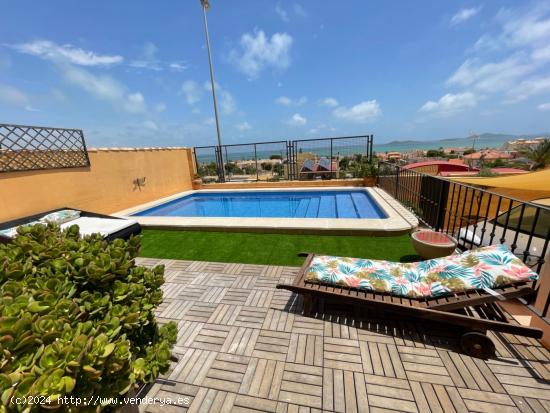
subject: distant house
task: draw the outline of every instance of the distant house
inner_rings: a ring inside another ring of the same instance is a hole
[[[510,159],[514,157],[511,154],[507,152],[489,149],[476,152],[463,156],[464,160],[472,167],[480,167],[484,162],[489,161],[494,161],[498,159]]]
[[[547,138],[543,137],[536,137],[538,138],[531,139],[519,138],[515,140],[507,142],[506,147],[513,150],[522,150],[530,148],[533,148],[537,146]]]

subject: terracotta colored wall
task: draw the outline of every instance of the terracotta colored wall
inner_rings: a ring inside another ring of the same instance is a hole
[[[110,213],[176,193],[190,189],[192,176],[192,151],[185,148],[164,148],[160,149],[108,149],[90,150],[91,168],[4,173],[0,174],[0,222],[60,207],[67,206],[103,213]],[[134,179],[145,177],[145,185],[139,189],[134,183]]]

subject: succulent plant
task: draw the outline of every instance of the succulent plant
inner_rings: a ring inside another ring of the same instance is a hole
[[[119,401],[136,383],[151,382],[169,368],[172,347],[176,340],[176,326],[173,322],[159,327],[155,319],[154,310],[162,301],[163,265],[152,269],[136,266],[135,260],[140,248],[140,237],[132,237],[128,241],[118,240],[107,243],[100,235],[80,236],[77,226],[73,226],[62,231],[54,224],[21,227],[12,242],[0,246],[0,413],[15,411],[32,412],[53,409],[59,412],[90,411],[115,411],[118,406],[111,404],[87,406],[61,403],[62,398],[73,396],[90,399],[98,397]],[[42,401],[43,405],[30,403],[30,396]]]

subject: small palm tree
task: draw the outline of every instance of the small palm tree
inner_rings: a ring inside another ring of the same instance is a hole
[[[529,148],[522,153],[529,159],[533,162],[531,168],[532,170],[543,169],[550,165],[550,139],[546,139],[541,142],[534,148]]]

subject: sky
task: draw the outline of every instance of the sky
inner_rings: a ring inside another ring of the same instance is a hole
[[[317,0],[212,0],[208,16],[223,143],[373,134],[377,143],[408,139],[427,140],[460,137],[487,132],[518,134],[550,132],[550,1],[521,0],[446,1],[436,0],[353,0],[339,1]],[[58,0],[54,1],[0,0],[4,17],[0,26],[0,123],[83,128],[89,146],[191,146],[216,144],[216,133],[200,0],[116,0]]]

